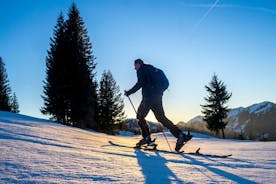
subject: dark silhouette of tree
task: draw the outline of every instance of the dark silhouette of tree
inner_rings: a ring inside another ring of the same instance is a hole
[[[67,71],[69,75],[67,79],[66,94],[68,101],[70,119],[70,123],[78,127],[87,127],[94,126],[90,124],[95,124],[96,116],[96,105],[97,107],[96,83],[94,79],[95,74],[94,71],[96,65],[94,56],[92,52],[92,45],[89,38],[87,30],[84,25],[84,23],[76,6],[74,2],[69,11],[68,18],[65,25],[65,39],[66,51]],[[90,122],[87,121],[89,118]]]
[[[7,73],[5,67],[5,65],[1,57],[0,58],[0,110],[7,111],[11,111],[10,100],[10,96],[11,90],[9,84]]]
[[[50,49],[48,50],[48,54],[46,58],[46,79],[44,82],[44,94],[42,97],[44,101],[44,107],[42,107],[41,111],[43,114],[50,115],[52,120],[60,122],[64,124],[68,124],[68,117],[69,117],[68,113],[69,111],[66,105],[65,91],[66,73],[66,61],[65,56],[66,52],[65,50],[64,35],[65,27],[64,18],[61,13],[57,21],[57,25],[55,26],[53,38],[50,39]]]
[[[214,74],[210,83],[209,82],[209,86],[205,86],[206,89],[209,94],[208,96],[203,99],[207,100],[205,105],[201,105],[204,116],[203,120],[207,122],[207,128],[212,131],[216,132],[216,134],[218,134],[220,129],[222,133],[222,137],[225,138],[224,131],[226,124],[227,126],[227,121],[225,121],[225,118],[227,118],[227,114],[229,110],[227,106],[225,106],[225,105],[230,98],[231,98],[232,94],[227,92],[226,87],[222,81],[218,80],[218,78],[216,74]]]
[[[16,94],[14,92],[13,95],[11,99],[11,105],[10,103],[11,107],[11,112],[15,113],[19,113],[20,111],[19,110],[19,106]]]
[[[54,32],[54,39],[51,40],[51,48],[48,53],[47,62],[47,77],[45,83],[43,100],[44,98],[44,106],[42,109],[42,113],[51,115],[55,119],[64,123],[67,124],[79,127],[95,127],[97,114],[97,83],[95,80],[95,74],[94,70],[96,65],[92,50],[92,45],[89,40],[88,33],[84,25],[84,23],[76,6],[73,2],[68,14],[68,18],[64,23],[63,16],[59,17],[57,25]]]
[[[112,133],[113,130],[116,125],[117,124],[125,119],[124,112],[123,110],[124,106],[122,98],[122,93],[121,95],[119,87],[116,83],[110,71],[104,71],[100,82],[99,97],[99,108],[98,129],[100,130],[108,133]]]

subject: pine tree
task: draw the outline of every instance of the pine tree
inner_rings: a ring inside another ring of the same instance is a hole
[[[124,120],[125,118],[123,109],[124,107],[119,87],[113,77],[110,71],[104,71],[100,82],[99,97],[99,109],[98,128],[99,130],[104,131],[108,133],[111,133],[115,125]]]
[[[11,112],[15,113],[19,113],[20,111],[19,110],[19,106],[17,98],[15,93],[13,93],[13,95],[11,99]]]
[[[65,53],[66,54],[65,48],[64,37],[65,28],[64,24],[64,18],[61,12],[57,20],[57,23],[54,30],[54,36],[50,40],[50,49],[48,50],[48,54],[46,58],[46,79],[44,82],[44,94],[42,97],[44,101],[44,106],[41,110],[42,113],[50,115],[53,120],[60,122],[64,124],[68,124],[68,109],[65,104],[66,104],[66,100],[64,95],[66,76],[65,77],[66,71],[65,67],[66,63]]]
[[[89,38],[87,29],[85,28],[84,23],[76,6],[73,2],[68,14],[68,19],[65,25],[65,32],[66,58],[67,64],[66,68],[68,73],[67,77],[66,86],[66,92],[67,104],[69,111],[70,121],[72,125],[79,127],[93,127],[93,124],[95,124],[96,118],[97,98],[96,91],[97,84],[94,78],[95,76],[94,70],[96,66],[95,59],[92,50],[92,45]]]
[[[220,130],[221,130],[223,138],[225,138],[224,131],[226,124],[227,126],[227,121],[225,121],[225,118],[227,118],[227,114],[229,110],[227,106],[225,106],[225,105],[230,98],[231,98],[232,94],[227,92],[226,87],[223,82],[219,80],[216,74],[212,77],[211,83],[210,81],[209,86],[205,86],[206,89],[209,94],[208,96],[204,98],[208,104],[202,105],[202,112],[204,116],[203,120],[207,122],[207,128],[217,133],[218,135],[219,131]]]
[[[10,96],[11,90],[9,84],[7,73],[6,71],[4,61],[3,63],[1,56],[0,59],[0,110],[7,111],[11,111],[10,100]]]
[[[62,15],[59,17],[57,25],[54,31],[54,37],[51,41],[50,48],[46,59],[47,65],[46,75],[47,74],[46,80],[44,83],[44,107],[40,110],[45,114],[49,114],[52,118],[65,124],[81,127],[87,127],[91,128],[95,127],[97,114],[97,83],[95,80],[95,72],[94,72],[96,65],[92,50],[92,45],[90,42],[86,28],[78,10],[75,4],[73,3],[69,11],[67,20],[65,22]]]

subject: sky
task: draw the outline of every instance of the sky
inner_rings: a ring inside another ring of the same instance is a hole
[[[137,79],[133,65],[133,61],[138,58],[163,70],[166,74],[170,82],[169,89],[164,93],[163,102],[166,115],[175,123],[182,121],[186,122],[201,113],[200,105],[205,103],[204,98],[207,94],[204,86],[209,83],[214,72],[226,84],[227,90],[233,94],[228,104],[229,108],[244,107],[265,101],[276,102],[276,87],[275,83],[276,75],[276,2],[272,0],[250,0],[246,1],[222,0],[95,0],[49,0],[45,1],[27,0],[0,0],[0,55],[5,63],[12,91],[17,95],[21,113],[37,117],[45,117],[39,112],[44,103],[41,97],[43,93],[43,80],[45,80],[45,60],[49,47],[50,39],[53,35],[53,29],[61,12],[67,17],[68,10],[73,2],[77,4],[91,40],[97,64],[96,72],[99,80],[104,70],[110,70],[122,91],[129,89],[136,83]],[[136,116],[127,98],[124,98],[126,115],[131,118]],[[141,100],[141,90],[130,96],[137,108]],[[151,112],[146,119],[154,121],[154,117]]]

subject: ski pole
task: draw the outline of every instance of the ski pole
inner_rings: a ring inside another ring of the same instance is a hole
[[[162,128],[162,132],[164,136],[168,145],[168,146],[171,152],[172,152],[172,149],[167,138],[167,136],[165,135],[165,132],[163,131],[163,128]],[[127,96],[137,116],[137,111],[129,96]],[[161,126],[163,126],[161,125]],[[160,123],[161,124],[161,123]]]
[[[169,143],[166,135],[164,131],[163,132],[163,128],[162,127],[162,132],[165,138],[171,152],[173,152],[173,151]],[[160,122],[160,124],[161,124],[161,123]]]
[[[137,116],[137,111],[131,100],[129,96],[127,96],[136,114]]]

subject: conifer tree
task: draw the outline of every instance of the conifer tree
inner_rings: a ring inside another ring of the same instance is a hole
[[[5,67],[5,65],[1,57],[0,58],[0,110],[7,111],[11,111],[10,100],[10,96],[11,90],[9,84],[7,73]]]
[[[217,135],[221,129],[222,135],[222,137],[225,138],[224,131],[226,124],[227,126],[227,121],[225,121],[225,118],[227,118],[227,114],[229,110],[227,106],[225,106],[229,99],[231,98],[232,94],[227,92],[226,87],[224,83],[218,79],[217,75],[215,73],[212,78],[211,83],[210,81],[209,86],[205,86],[206,89],[209,94],[208,96],[203,99],[207,100],[205,105],[201,105],[203,110],[202,109],[202,114],[203,112],[204,116],[203,120],[207,122],[207,128],[215,132],[216,132]]]
[[[66,78],[65,74],[66,72],[65,67],[66,63],[65,56],[64,37],[64,33],[65,29],[64,24],[64,18],[61,12],[57,20],[57,23],[54,29],[54,33],[53,38],[50,39],[50,49],[48,50],[48,54],[46,58],[46,79],[44,82],[44,94],[42,97],[44,101],[44,107],[42,107],[41,111],[43,114],[50,115],[53,120],[60,122],[64,124],[68,124],[68,109],[65,104],[66,100],[64,95],[64,91]]]
[[[123,110],[124,106],[119,87],[113,77],[110,71],[104,71],[100,82],[99,97],[99,111],[98,126],[99,130],[109,133],[111,133],[115,125],[125,119]]]
[[[68,14],[68,19],[65,24],[65,40],[66,60],[67,64],[66,69],[68,73],[67,77],[66,86],[66,92],[67,104],[69,111],[70,121],[74,126],[81,127],[93,127],[93,124],[95,124],[96,118],[97,98],[96,91],[97,84],[94,78],[95,74],[94,70],[96,66],[95,59],[92,50],[92,45],[89,38],[87,29],[85,27],[79,11],[73,2]]]
[[[87,127],[92,128],[96,126],[97,108],[97,83],[95,80],[95,72],[94,72],[96,65],[92,50],[92,45],[90,42],[88,34],[76,5],[73,2],[68,14],[68,18],[65,22],[62,15],[61,15],[58,20],[57,26],[55,27],[53,40],[51,38],[50,50],[48,51],[48,55],[46,59],[47,64],[46,79],[44,83],[44,93],[43,97],[44,101],[44,107],[40,110],[45,114],[49,114],[54,119],[69,125],[80,127]]]
[[[14,92],[13,95],[11,99],[11,112],[15,113],[19,113],[20,111],[19,110],[19,106],[16,94]]]

